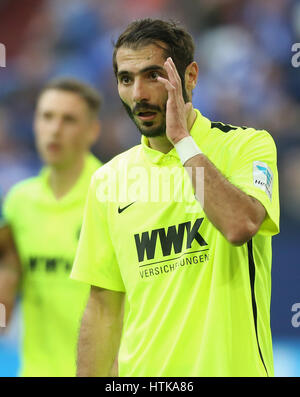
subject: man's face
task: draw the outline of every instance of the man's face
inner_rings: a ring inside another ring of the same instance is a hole
[[[59,168],[68,166],[82,157],[92,142],[92,126],[93,120],[87,105],[83,99],[76,93],[54,89],[49,89],[44,92],[39,99],[37,106],[35,118],[35,135],[37,148],[42,159],[48,165]]]
[[[117,52],[116,57],[118,72],[117,74],[119,95],[128,113],[142,134],[148,137],[153,137],[165,135],[166,125],[166,104],[168,97],[167,91],[162,83],[156,80],[158,76],[168,78],[167,73],[164,68],[165,57],[163,49],[154,44],[152,44],[136,49],[131,49],[127,47],[120,47]]]

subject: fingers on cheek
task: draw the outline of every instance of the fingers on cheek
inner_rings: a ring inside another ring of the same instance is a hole
[[[175,80],[178,81],[180,79],[179,76],[179,75],[173,60],[170,57],[169,63],[170,67],[170,71],[171,70]]]
[[[163,84],[164,84],[164,85],[168,91],[174,90],[176,88],[172,85],[174,84],[171,84],[169,80],[159,77],[156,79]]]
[[[167,71],[169,79],[170,78],[174,79],[175,75],[172,65],[168,60],[165,64]]]
[[[159,82],[165,86],[167,89],[169,82],[167,79],[161,77],[158,77],[157,80]]]
[[[179,90],[181,87],[181,81],[179,76],[178,73],[177,73],[173,70],[172,69],[170,73],[168,73],[169,78],[172,83],[172,85],[178,87]]]

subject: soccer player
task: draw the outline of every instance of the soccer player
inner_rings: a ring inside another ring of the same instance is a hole
[[[23,336],[20,376],[74,376],[76,372],[76,345],[81,317],[89,294],[89,286],[70,279],[70,272],[76,249],[81,228],[84,205],[92,174],[102,165],[90,152],[90,148],[97,138],[100,131],[99,113],[101,102],[100,96],[92,87],[74,79],[61,78],[53,80],[44,87],[38,98],[34,123],[35,136],[38,152],[45,165],[38,176],[21,182],[14,186],[8,194],[4,203],[4,218],[12,230],[22,266],[22,272],[20,280],[24,335]]]
[[[129,115],[142,134],[141,144],[115,157],[93,175],[87,199],[82,232],[71,277],[93,285],[82,321],[78,349],[78,376],[107,376],[118,350],[119,376],[162,376],[273,376],[272,344],[270,327],[271,261],[271,236],[279,232],[279,202],[275,143],[267,131],[210,121],[191,105],[192,92],[197,83],[198,67],[194,59],[194,45],[191,36],[180,26],[166,21],[146,19],[132,22],[118,39],[114,49],[113,61],[120,97]],[[165,188],[165,178],[159,184],[154,176],[160,174],[170,176],[175,169],[174,178],[169,180],[170,192],[187,183],[182,201],[179,191],[166,200],[159,187]],[[121,313],[125,303],[124,319]]]

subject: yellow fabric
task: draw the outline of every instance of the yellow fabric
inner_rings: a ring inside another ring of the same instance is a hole
[[[18,184],[9,192],[4,205],[5,217],[12,228],[22,263],[23,272],[22,285],[22,308],[24,333],[23,338],[21,359],[22,363],[20,376],[75,376],[76,349],[80,319],[85,306],[89,291],[89,287],[70,279],[69,275],[74,258],[81,228],[84,205],[92,174],[100,167],[101,163],[93,156],[89,154],[85,161],[85,166],[79,179],[73,188],[61,200],[56,200],[48,184],[48,168],[43,169],[39,176],[29,179]]]
[[[197,111],[197,118],[190,133],[200,148],[230,182],[257,199],[264,205],[268,214],[257,235],[247,244],[237,247],[230,244],[208,219],[194,195],[191,184],[181,164],[175,148],[166,154],[151,149],[143,136],[141,144],[114,158],[94,174],[85,209],[83,228],[71,277],[103,288],[126,292],[126,312],[119,355],[119,366],[120,376],[274,376],[270,325],[271,261],[271,236],[279,232],[279,215],[278,182],[275,145],[270,135],[265,131],[228,126],[221,123],[212,123]],[[152,176],[163,170],[174,172],[175,177],[167,179],[168,171],[163,175],[160,183]],[[167,184],[166,191],[172,193],[169,199],[161,192]],[[183,200],[176,200],[184,190]]]

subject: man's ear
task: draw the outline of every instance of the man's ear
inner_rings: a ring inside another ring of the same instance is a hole
[[[199,69],[197,63],[194,61],[187,66],[187,67],[185,71],[185,87],[187,92],[192,93],[193,90],[196,86],[198,77]]]
[[[100,120],[96,119],[94,120],[93,120],[90,128],[89,137],[89,145],[91,146],[96,142],[99,137],[101,133],[101,124]]]

